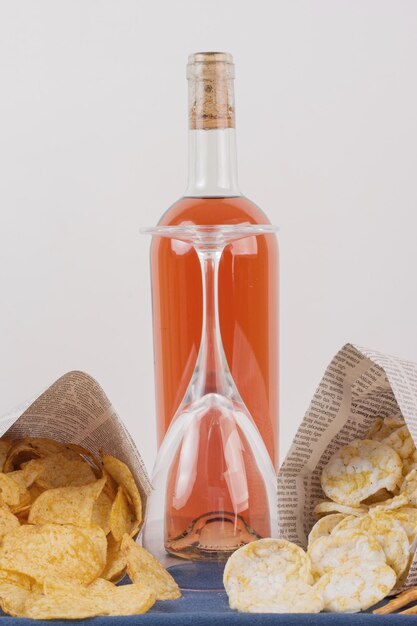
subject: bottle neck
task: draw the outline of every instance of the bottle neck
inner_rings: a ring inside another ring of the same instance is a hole
[[[184,195],[190,197],[228,197],[241,195],[238,185],[237,169],[236,137],[234,128],[218,128],[214,129],[189,129],[189,151],[188,184]]]

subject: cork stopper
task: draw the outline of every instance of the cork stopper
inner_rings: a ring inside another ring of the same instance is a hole
[[[199,52],[189,55],[187,70],[187,78],[189,82],[189,128],[194,129],[214,129],[235,128],[234,92],[233,88],[234,68],[232,54],[221,52]]]

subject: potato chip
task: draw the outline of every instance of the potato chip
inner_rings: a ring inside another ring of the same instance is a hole
[[[329,611],[351,613],[367,609],[385,597],[395,585],[396,575],[392,568],[385,564],[371,565],[364,559],[363,563],[355,566],[349,565],[340,566],[323,575],[316,584],[315,588],[322,593],[324,600],[324,610]]]
[[[259,589],[242,592],[231,596],[229,599],[230,608],[245,612],[266,613],[318,613],[324,608],[324,602],[322,594],[314,587],[302,581],[298,581],[285,584],[278,589],[274,589],[272,594],[263,595]]]
[[[125,533],[129,534],[133,525],[134,517],[126,497],[123,487],[119,487],[116,498],[113,503],[110,514],[110,530],[113,536],[116,541],[121,541]]]
[[[135,481],[131,472],[127,465],[114,457],[108,455],[104,455],[103,458],[104,469],[108,472],[118,485],[123,487],[130,498],[132,502],[138,524],[142,522],[142,503],[140,494]]]
[[[65,445],[51,439],[43,438],[27,437],[25,438],[14,441],[8,452],[3,468],[3,472],[12,472],[12,471],[20,468],[21,464],[35,458],[41,458],[57,452],[64,451]]]
[[[140,546],[126,533],[122,538],[121,550],[125,554],[127,562],[127,571],[131,580],[142,588],[148,588],[154,592],[157,600],[172,600],[181,597],[181,592],[176,582],[157,559],[146,550]]]
[[[20,523],[17,517],[11,512],[7,506],[0,506],[0,541],[3,536],[20,526]]]
[[[0,570],[0,583],[10,583],[21,587],[27,590],[31,590],[36,587],[39,587],[35,581],[30,577],[24,574],[16,572],[4,570]]]
[[[335,528],[331,535],[321,537],[308,547],[308,551],[311,561],[313,573],[316,578],[338,567],[343,566],[352,567],[359,566],[363,561],[372,566],[386,563],[386,559],[385,554],[378,541],[366,532],[357,530],[347,530],[341,533],[335,532]],[[343,521],[336,528],[345,523]]]
[[[25,608],[27,599],[31,596],[31,591],[24,588],[18,585],[7,582],[0,582],[0,608],[6,613],[14,617],[26,617],[26,613]]]
[[[317,539],[322,536],[326,536],[330,535],[334,527],[338,525],[346,516],[342,514],[338,513],[327,515],[320,518],[313,527],[310,532],[308,536],[308,545],[310,545]]]
[[[25,469],[13,471],[7,474],[7,477],[17,484],[19,491],[19,498],[17,504],[8,503],[12,511],[17,514],[27,510],[30,508],[31,500],[29,489],[43,470],[39,468],[37,469],[25,468]],[[4,479],[2,479],[4,484]]]
[[[106,556],[107,544],[105,535],[102,529],[97,527],[83,528],[70,525],[44,524],[40,526],[23,525],[4,536],[0,548],[0,568],[26,574],[42,584],[46,577],[54,576],[83,583],[89,583],[101,574],[106,562]]]
[[[336,503],[332,501],[323,501],[318,503],[315,507],[313,512],[317,516],[321,516],[334,513],[340,513],[344,515],[351,515],[358,516],[365,515],[368,511],[368,507],[363,505],[356,507],[352,507]]]
[[[68,458],[60,452],[42,458],[32,460],[22,466],[26,468],[39,468],[43,470],[41,474],[36,481],[38,485],[46,489],[69,486],[79,486],[87,484],[96,480],[96,475],[88,464],[80,458]]]
[[[407,426],[404,425],[394,430],[386,437],[382,439],[382,443],[388,445],[396,451],[403,460],[409,458],[413,453],[416,449]]]
[[[25,607],[27,616],[36,619],[49,619],[60,618],[71,619],[101,615],[117,616],[145,613],[155,603],[155,595],[149,589],[142,589],[134,584],[124,585],[118,588],[111,582],[99,578],[86,587],[82,585],[60,581],[56,579],[46,579],[44,586],[45,595],[32,601],[27,601]]]
[[[106,535],[110,532],[110,513],[112,506],[112,501],[107,494],[103,488],[103,490],[95,501],[93,506],[92,519],[92,523],[102,528]]]
[[[103,478],[92,483],[78,487],[61,487],[44,491],[36,500],[32,505],[28,519],[28,524],[73,524],[77,526],[90,527],[92,523],[93,507],[104,486],[105,479]]]
[[[339,523],[333,531],[332,535],[340,535],[344,533],[350,534],[353,530],[366,532],[378,541],[385,554],[387,564],[393,568],[398,578],[405,571],[408,562],[409,548],[409,543],[406,532],[398,521],[382,512],[375,512],[359,518],[355,518],[347,519]]]
[[[406,475],[401,486],[400,492],[405,495],[408,499],[409,503],[414,506],[417,506],[417,469],[413,469],[410,473]]]
[[[96,478],[100,478],[103,477],[101,461],[89,450],[78,444],[69,443],[64,445],[66,449],[76,453],[80,457],[92,468]]]
[[[350,506],[359,506],[360,502],[383,488],[392,491],[400,481],[402,476],[402,462],[398,454],[388,445],[372,440],[357,440],[353,441],[348,445],[341,448],[332,456],[322,472],[321,483],[326,496],[339,503]]]
[[[12,479],[9,475],[4,473],[0,473],[0,504],[3,505],[14,506],[18,506],[21,498],[21,492],[18,483]]]
[[[1,439],[0,440],[0,472],[2,472],[4,467],[5,461],[7,457],[7,455],[13,443],[13,440],[7,438],[3,438]]]
[[[127,562],[125,554],[121,550],[121,541],[116,542],[110,533],[107,537],[107,559],[105,567],[101,574],[101,578],[115,582],[122,580],[126,574]]]
[[[261,539],[247,544],[235,551],[229,558],[224,569],[223,582],[229,598],[241,597],[244,593],[259,593],[264,600],[269,593],[271,597],[279,588],[288,583],[304,582],[308,584],[312,582],[310,558],[300,547],[284,539]]]
[[[154,592],[148,588],[142,588],[136,584],[129,584],[117,586],[110,582],[101,578],[99,578],[88,587],[89,596],[99,600],[105,608],[106,614],[111,616],[141,614],[149,610],[155,602],[156,596]]]

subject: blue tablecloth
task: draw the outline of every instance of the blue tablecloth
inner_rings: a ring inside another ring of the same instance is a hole
[[[387,615],[381,616],[370,613],[348,614],[323,613],[319,614],[246,614],[229,610],[227,596],[221,588],[221,566],[214,564],[195,564],[190,563],[169,568],[183,590],[183,597],[174,601],[157,602],[147,614],[122,617],[99,617],[82,620],[33,620],[0,615],[0,626],[57,626],[160,626],[168,625],[177,626],[237,626],[241,625],[266,626],[373,626],[380,622],[386,625],[399,626],[417,625],[417,615]]]

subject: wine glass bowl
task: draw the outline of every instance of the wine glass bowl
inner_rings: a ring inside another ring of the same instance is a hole
[[[154,236],[170,237],[193,245],[201,263],[203,292],[203,319],[201,341],[195,368],[184,397],[173,419],[158,453],[152,477],[153,491],[149,500],[143,540],[146,547],[159,555],[163,549],[172,556],[199,561],[224,561],[240,546],[259,538],[273,535],[276,527],[276,478],[273,466],[261,436],[233,381],[222,346],[218,310],[218,267],[224,247],[237,239],[276,232],[276,226],[241,224],[235,225],[201,226],[184,224],[180,226],[160,226],[141,230]]]

